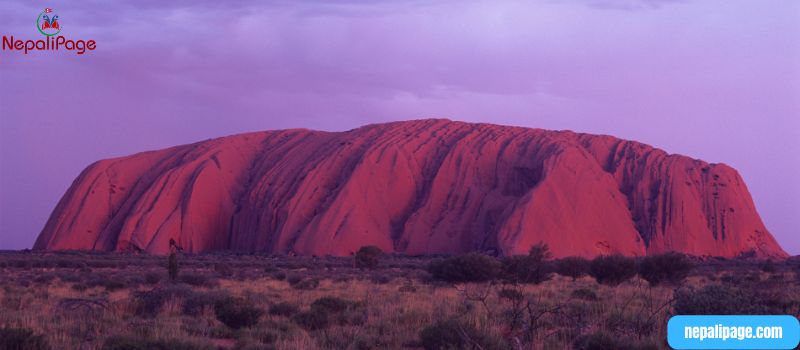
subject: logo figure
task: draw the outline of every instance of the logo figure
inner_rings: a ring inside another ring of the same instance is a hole
[[[57,14],[54,14],[52,8],[45,8],[39,15],[37,19],[37,28],[40,33],[46,36],[53,36],[58,34],[61,30],[61,26],[59,22],[58,23],[59,17]]]

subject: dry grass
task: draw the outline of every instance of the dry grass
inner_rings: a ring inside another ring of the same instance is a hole
[[[184,268],[206,275],[212,281],[202,286],[183,286],[191,292],[225,294],[247,299],[262,311],[279,302],[289,302],[306,312],[315,300],[329,295],[357,303],[345,322],[335,322],[323,329],[307,331],[289,317],[264,314],[256,326],[234,331],[217,320],[212,305],[205,306],[197,316],[185,315],[183,305],[188,297],[180,295],[168,298],[155,317],[137,314],[137,292],[166,288],[173,283],[166,281],[166,269],[159,266],[161,258],[122,258],[133,260],[121,267],[34,267],[1,265],[0,294],[0,327],[24,327],[44,335],[54,349],[98,349],[110,335],[133,335],[140,338],[179,339],[223,349],[246,344],[278,349],[408,349],[423,348],[418,337],[422,329],[437,322],[455,319],[474,326],[483,334],[504,340],[508,347],[528,349],[568,349],[579,336],[600,332],[607,333],[633,344],[665,349],[665,324],[670,315],[674,287],[660,286],[651,288],[645,281],[635,278],[616,287],[601,286],[588,276],[574,280],[559,276],[540,285],[467,284],[453,286],[427,281],[419,261],[395,259],[385,268],[373,272],[354,269],[346,259],[310,263],[306,260],[291,263],[275,258],[240,258],[250,263],[222,269],[209,258],[186,259]],[[276,271],[321,279],[319,286],[309,290],[298,290],[285,281],[273,278]],[[714,283],[730,271],[716,268],[699,270],[684,283],[688,286],[701,286]],[[769,273],[745,267],[761,280],[778,279],[789,281],[780,288],[793,288],[800,296],[800,290],[789,268]],[[102,276],[123,278],[127,285],[118,291],[99,285],[76,291],[73,287]],[[156,284],[141,283],[145,274],[153,271],[164,273],[164,278]],[[499,297],[500,289],[514,289],[525,297],[520,301]],[[386,283],[374,283],[374,274],[397,277]],[[36,281],[37,276],[56,274],[50,281]],[[231,265],[237,257],[224,257],[220,263]],[[111,258],[80,255],[85,260]],[[522,320],[516,326],[512,320],[516,314]],[[597,300],[579,295],[593,293]],[[50,258],[31,254],[36,260]],[[274,266],[289,263],[291,268]],[[578,296],[573,295],[574,290],[582,290]],[[26,259],[14,254],[13,259]]]

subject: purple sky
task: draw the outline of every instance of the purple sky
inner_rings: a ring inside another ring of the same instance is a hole
[[[66,38],[97,40],[97,50],[82,56],[66,52],[0,52],[0,249],[30,248],[53,208],[77,174],[94,160],[248,131],[300,127],[328,130],[345,130],[368,123],[435,117],[615,135],[712,162],[724,162],[738,169],[746,180],[765,223],[788,253],[800,254],[797,220],[800,216],[800,1],[658,1],[654,0],[450,1],[158,1],[154,0],[94,1],[10,1],[0,2],[0,34],[23,39],[42,39],[32,23],[45,5],[58,11]]]

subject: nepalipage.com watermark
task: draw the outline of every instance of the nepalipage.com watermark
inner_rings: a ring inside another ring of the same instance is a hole
[[[800,322],[796,317],[789,315],[681,315],[670,318],[667,327],[667,339],[670,346],[675,349],[795,349],[800,342]]]
[[[63,28],[60,16],[51,8],[46,8],[37,15],[36,26],[37,32],[44,36],[44,38],[36,39],[23,39],[15,38],[14,35],[3,35],[2,40],[2,51],[17,51],[27,55],[29,52],[38,51],[60,51],[65,50],[81,55],[96,50],[97,46],[97,41],[90,39],[70,39],[60,34]]]
[[[724,341],[729,339],[733,340],[758,339],[783,339],[783,326],[754,327],[750,326],[727,326],[720,324],[715,325],[707,327],[695,326],[688,326],[684,327],[684,337],[687,339],[697,339],[701,341],[708,339],[720,339]]]

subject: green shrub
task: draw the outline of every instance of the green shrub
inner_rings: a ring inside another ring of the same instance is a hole
[[[572,278],[573,281],[588,274],[589,274],[591,262],[585,258],[577,257],[565,257],[555,262],[555,269],[556,273],[563,276]]]
[[[126,288],[127,286],[126,282],[118,278],[112,278],[110,279],[104,280],[102,284],[105,289],[109,291],[114,291]]]
[[[497,294],[499,298],[514,301],[518,301],[523,299],[524,298],[524,294],[518,290],[509,288],[506,288],[499,290]]]
[[[79,274],[66,272],[61,272],[58,277],[62,282],[77,283],[82,282],[82,278]]]
[[[332,323],[359,325],[364,322],[363,317],[357,310],[357,304],[341,298],[327,296],[315,300],[311,305],[309,310],[295,314],[292,318],[298,325],[305,329],[310,331],[327,328]]]
[[[370,281],[375,284],[380,284],[378,285],[386,284],[392,281],[392,277],[385,274],[375,274],[370,277]]]
[[[477,330],[474,326],[454,320],[448,320],[433,324],[422,329],[419,335],[422,347],[427,350],[477,349],[492,350],[507,349],[511,349],[510,344],[502,340],[495,337],[489,336]]]
[[[225,295],[215,292],[211,292],[207,293],[203,292],[192,292],[184,298],[182,309],[182,314],[189,316],[196,316],[201,314],[205,308],[214,306],[216,302],[226,297]]]
[[[176,298],[185,298],[193,293],[191,289],[183,285],[168,285],[162,288],[157,288],[147,291],[134,292],[134,296],[135,314],[139,316],[154,317],[159,314],[164,304],[169,300]]]
[[[423,329],[420,333],[420,339],[423,346],[426,350],[466,349],[471,345],[471,341],[476,338],[477,331],[473,327],[462,324],[456,321],[452,321],[439,322]]]
[[[773,273],[777,272],[777,267],[775,263],[770,259],[762,263],[760,267],[763,272],[769,273]]]
[[[162,277],[163,276],[159,273],[155,272],[149,272],[145,274],[145,282],[148,284],[152,285],[156,284],[161,281]]]
[[[281,302],[271,306],[269,310],[269,314],[279,316],[290,317],[294,315],[300,311],[298,306],[288,302]]]
[[[292,273],[287,276],[286,277],[286,281],[291,285],[297,284],[298,283],[304,279],[305,278],[301,275],[297,273]]]
[[[381,249],[375,246],[364,246],[357,251],[355,255],[355,263],[356,267],[363,268],[367,268],[371,269],[376,267],[379,263],[380,257],[383,253]]]
[[[663,284],[678,285],[682,283],[689,274],[693,268],[693,263],[684,255],[679,253],[672,252],[668,253],[644,257],[640,263],[639,268],[639,275],[653,286]]]
[[[55,277],[55,275],[47,273],[42,273],[44,274],[40,274],[36,275],[33,279],[33,282],[39,284],[49,284]]]
[[[500,263],[494,258],[478,253],[468,253],[461,255],[452,257],[442,260],[433,262],[428,265],[427,269],[435,279],[453,283],[478,282],[485,282],[497,278],[500,271]]]
[[[315,289],[319,286],[320,282],[320,280],[316,278],[310,278],[308,279],[302,279],[296,283],[292,284],[291,286],[296,289],[301,290],[311,290]]]
[[[287,277],[286,273],[283,271],[277,271],[271,274],[272,278],[279,281],[285,280]]]
[[[398,288],[399,292],[406,293],[413,293],[417,291],[417,289],[414,285],[410,283],[407,283]]]
[[[179,278],[180,282],[194,286],[201,287],[201,286],[210,287],[217,285],[217,281],[201,273],[194,272],[192,273],[186,273],[182,274]]]
[[[604,333],[592,333],[594,334],[585,335],[578,337],[573,343],[573,348],[576,350],[617,350],[622,349],[622,345],[617,340]]]
[[[578,350],[657,350],[661,347],[648,343],[632,343],[628,340],[613,337],[601,332],[578,336],[573,343],[573,349]]]
[[[619,255],[611,255],[609,256],[600,256],[592,260],[590,267],[590,274],[598,283],[612,286],[616,286],[626,281],[635,276],[637,272],[635,259]]]
[[[757,285],[744,287],[726,284],[727,285],[711,285],[696,289],[680,289],[675,292],[674,297],[673,309],[675,314],[684,315],[729,315],[790,314],[797,312],[798,300],[793,299],[786,291],[778,288],[762,288]]]
[[[101,349],[104,350],[210,350],[214,348],[209,344],[197,344],[176,339],[172,339],[162,340],[143,338],[136,336],[111,336],[105,340]]]
[[[571,297],[577,299],[585,300],[590,301],[596,301],[599,299],[595,291],[587,288],[580,288],[575,290],[571,293]]]
[[[247,341],[239,340],[233,348],[233,350],[276,350],[275,346],[271,345],[259,344],[255,344]]]
[[[0,328],[0,350],[44,350],[51,349],[46,339],[41,335],[36,335],[32,330],[25,328]]]
[[[244,299],[230,297],[226,297],[216,301],[214,305],[215,314],[218,320],[227,326],[233,329],[239,329],[252,326],[258,323],[259,318],[263,315],[263,311],[255,306],[250,302]]]
[[[295,314],[292,318],[293,321],[303,328],[310,331],[318,330],[327,328],[329,326],[330,322],[328,315],[323,310],[319,309],[311,309],[311,310],[302,312]]]
[[[234,271],[228,264],[224,263],[217,263],[213,265],[214,270],[217,274],[217,275],[222,277],[231,276],[234,274]]]
[[[326,296],[315,300],[311,305],[312,310],[316,309],[328,313],[335,313],[342,312],[346,310],[354,304],[350,301],[335,297]]]

